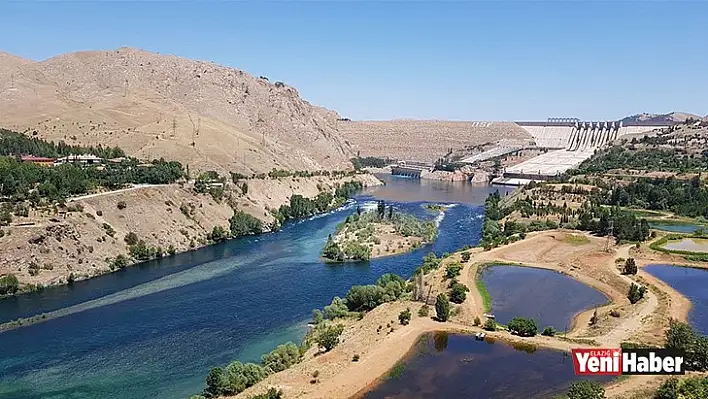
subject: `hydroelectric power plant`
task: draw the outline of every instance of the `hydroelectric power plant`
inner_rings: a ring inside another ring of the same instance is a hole
[[[543,181],[562,173],[591,157],[596,150],[625,135],[645,133],[657,129],[669,127],[669,123],[659,124],[654,124],[643,122],[605,121],[582,121],[576,118],[550,118],[544,122],[517,122],[515,123],[528,132],[534,139],[537,148],[549,150],[543,154],[505,169],[503,176],[492,180],[493,184],[516,185],[523,185],[535,181]]]

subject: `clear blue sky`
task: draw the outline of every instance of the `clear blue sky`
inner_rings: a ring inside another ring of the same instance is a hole
[[[584,119],[611,119],[641,112],[668,112],[676,110],[708,114],[708,2],[645,1],[623,2],[413,2],[205,2],[4,2],[0,4],[1,23],[0,50],[39,61],[66,52],[128,46],[220,63],[291,84],[310,102],[333,109],[351,119],[429,118],[468,120],[542,120],[548,117],[578,117]]]

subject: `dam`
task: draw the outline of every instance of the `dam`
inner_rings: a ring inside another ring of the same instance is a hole
[[[537,148],[541,148],[548,151],[543,154],[513,166],[506,168],[502,177],[495,178],[491,183],[507,185],[523,185],[533,181],[543,181],[563,173],[569,169],[578,165],[593,155],[596,150],[608,145],[613,141],[625,135],[638,134],[669,127],[669,123],[657,124],[636,122],[612,121],[582,121],[577,118],[550,118],[544,122],[515,122],[522,128],[528,132],[534,139]]]

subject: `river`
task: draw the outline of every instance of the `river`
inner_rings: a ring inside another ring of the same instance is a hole
[[[312,309],[324,307],[334,295],[343,295],[351,285],[373,283],[382,273],[393,272],[409,276],[427,252],[451,252],[464,246],[477,244],[480,237],[484,198],[496,188],[472,186],[462,183],[425,182],[387,177],[387,186],[372,189],[354,198],[358,204],[371,204],[378,199],[384,199],[396,208],[430,218],[437,216],[422,208],[425,201],[455,203],[440,222],[439,235],[434,243],[407,254],[342,266],[327,266],[319,258],[319,252],[335,226],[355,210],[356,204],[306,220],[289,224],[276,233],[230,241],[188,253],[150,262],[115,273],[76,283],[71,287],[55,287],[34,294],[0,301],[0,320],[5,321],[40,313],[50,314],[46,321],[0,334],[0,398],[185,398],[202,390],[209,368],[235,360],[258,361],[260,355],[289,340],[300,342]]]

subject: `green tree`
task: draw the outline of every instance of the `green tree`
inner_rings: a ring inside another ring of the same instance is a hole
[[[223,227],[219,226],[214,226],[211,233],[209,234],[207,238],[215,242],[220,242],[225,241],[228,237],[228,232]]]
[[[322,257],[328,260],[339,262],[343,262],[345,260],[345,256],[344,252],[340,249],[339,245],[333,240],[331,234],[328,237],[328,238],[324,248],[322,252]]]
[[[338,345],[340,336],[344,330],[344,326],[341,324],[334,325],[324,326],[319,328],[314,337],[314,342],[316,342],[320,348],[324,349],[326,353],[331,350]]]
[[[638,270],[638,268],[636,264],[635,259],[630,257],[631,258],[626,259],[624,266],[623,274],[630,275],[636,275]]]
[[[348,308],[352,311],[367,311],[375,308],[379,305],[385,302],[386,289],[378,285],[365,285],[363,286],[354,286],[350,288],[345,297]]]
[[[467,251],[465,251],[461,253],[461,258],[463,262],[468,262],[470,260],[471,254]]]
[[[312,312],[312,316],[313,324],[320,324],[323,320],[323,312],[318,309],[314,309]]]
[[[483,328],[488,331],[495,331],[497,326],[497,325],[494,319],[490,318],[488,318],[485,322],[484,326]]]
[[[640,286],[634,283],[632,283],[629,290],[628,294],[628,298],[632,304],[634,304],[641,300],[644,296],[647,290],[648,289],[644,286]]]
[[[136,233],[132,232],[130,232],[124,237],[124,241],[125,241],[127,245],[132,246],[138,244],[139,240],[139,238]]]
[[[455,278],[455,277],[459,276],[461,271],[463,267],[460,263],[456,262],[455,262],[448,264],[446,267],[446,273],[445,277],[449,279]]]
[[[298,363],[301,360],[299,348],[293,342],[289,342],[283,345],[280,345],[274,350],[267,354],[262,356],[263,366],[275,372],[280,372]]]
[[[12,274],[8,274],[6,275],[0,276],[0,295],[14,294],[18,291],[19,287],[19,282],[16,276]]]
[[[206,379],[207,386],[204,391],[205,396],[209,398],[213,398],[218,397],[226,393],[229,388],[229,384],[227,376],[223,368],[219,367],[214,367],[210,372]]]
[[[466,294],[470,289],[462,283],[454,283],[451,289],[450,296],[450,301],[451,301],[457,304],[460,304],[464,302],[466,298]]]
[[[586,380],[583,380],[572,383],[568,392],[568,399],[605,399],[605,392],[603,387],[598,382]]]
[[[411,312],[409,308],[405,310],[400,312],[398,317],[401,325],[405,325],[409,324],[411,317]]]
[[[229,220],[231,233],[233,237],[239,237],[247,235],[253,235],[262,233],[263,229],[262,221],[248,214],[241,210],[237,210]]]
[[[443,292],[437,295],[435,307],[436,309],[437,320],[444,322],[448,320],[450,316],[451,308],[450,302],[448,298]]]
[[[514,317],[507,325],[509,331],[518,335],[528,337],[537,335],[538,329],[535,320],[519,317]]]
[[[338,318],[345,317],[349,315],[349,310],[346,300],[335,296],[331,302],[331,304],[324,307],[324,315],[327,319],[332,320]]]

